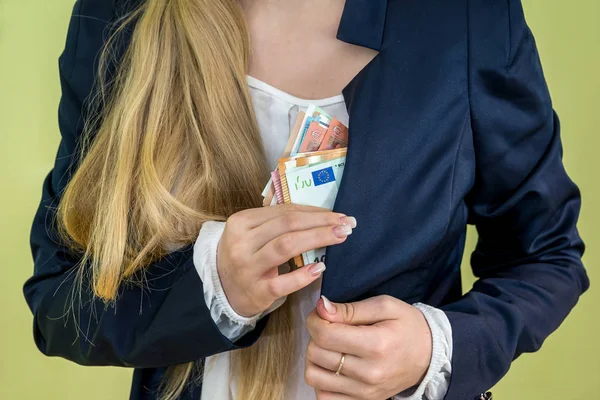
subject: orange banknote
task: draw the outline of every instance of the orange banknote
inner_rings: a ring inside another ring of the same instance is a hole
[[[320,143],[318,150],[327,150],[340,148],[344,148],[348,146],[348,128],[338,120],[334,118],[331,123],[325,135]]]

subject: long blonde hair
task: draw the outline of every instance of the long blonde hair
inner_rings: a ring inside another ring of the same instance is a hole
[[[228,216],[243,209],[261,206],[259,194],[268,176],[263,149],[246,82],[249,53],[249,36],[242,9],[237,0],[146,0],[137,10],[118,21],[118,29],[103,49],[99,71],[101,115],[86,124],[79,166],[65,190],[58,209],[59,229],[64,239],[74,248],[82,252],[81,271],[92,278],[94,295],[108,302],[114,301],[120,286],[153,262],[166,255],[171,244],[182,246],[194,242],[203,223],[208,220],[226,220]],[[289,346],[292,341],[291,307],[289,302],[272,313],[262,336],[253,347],[232,352],[234,369],[238,374],[239,400],[281,400],[292,357]],[[193,374],[195,362],[169,368],[159,397],[164,400],[172,400],[180,395]],[[107,70],[118,35],[135,22],[132,39],[113,79],[107,81]]]

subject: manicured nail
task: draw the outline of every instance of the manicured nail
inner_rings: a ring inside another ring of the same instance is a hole
[[[311,275],[316,276],[320,275],[326,268],[325,264],[323,262],[319,262],[319,263],[311,265],[308,269]]]
[[[327,312],[332,315],[336,313],[336,309],[332,303],[324,296],[322,294],[321,298],[323,299],[324,306]]]
[[[350,225],[341,225],[334,227],[333,230],[334,233],[337,237],[342,238],[346,237],[352,233],[352,229]]]
[[[357,222],[356,218],[349,216],[345,216],[340,219],[341,224],[348,225],[353,229],[356,228],[357,224]]]

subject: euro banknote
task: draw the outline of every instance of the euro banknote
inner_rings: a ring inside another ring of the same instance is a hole
[[[316,206],[332,210],[336,199],[338,188],[342,178],[346,159],[348,140],[348,129],[339,121],[315,105],[310,105],[305,112],[300,112],[292,129],[285,149],[263,192],[263,205],[268,206],[278,204],[298,204]],[[306,252],[294,258],[294,262],[298,267],[315,262],[324,261],[325,253],[325,247]]]
[[[343,174],[346,157],[344,156],[338,158],[305,166],[291,168],[286,171],[287,188],[289,192],[288,196],[292,204],[308,205],[320,207],[332,210],[335,202],[339,187]],[[325,248],[320,248],[303,253],[302,256],[304,265],[315,262],[324,261],[325,252]]]
[[[315,122],[321,125],[327,130],[331,122],[332,117],[323,110],[318,107],[314,105],[309,105],[302,121],[300,129],[295,138],[294,144],[290,154],[292,156],[300,153],[301,146],[307,133],[312,123]]]

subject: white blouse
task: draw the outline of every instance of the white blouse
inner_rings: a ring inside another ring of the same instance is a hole
[[[349,119],[343,95],[319,100],[300,99],[249,76],[247,79],[268,163],[272,171],[276,168],[277,162],[287,143],[290,131],[300,110],[305,110],[309,104],[315,104],[348,126]],[[224,222],[209,221],[204,223],[194,247],[194,265],[203,283],[204,296],[212,317],[222,334],[233,342],[254,328],[258,320],[283,304],[287,298],[281,298],[263,312],[252,317],[243,317],[236,313],[230,305],[226,297],[217,272],[216,249],[225,226]],[[423,313],[431,328],[433,340],[433,354],[428,373],[422,383],[418,387],[394,396],[394,400],[442,400],[448,388],[451,369],[452,335],[450,323],[442,311],[423,304],[414,305]],[[310,337],[305,325],[306,318],[315,307],[320,295],[321,277],[311,284],[298,292],[298,310],[294,313],[295,317],[294,326],[297,333],[296,338],[294,363],[286,387],[285,400],[315,400],[314,389],[304,382],[305,351]],[[209,356],[205,361],[201,400],[231,400],[236,398],[236,377],[230,376],[230,352]]]

